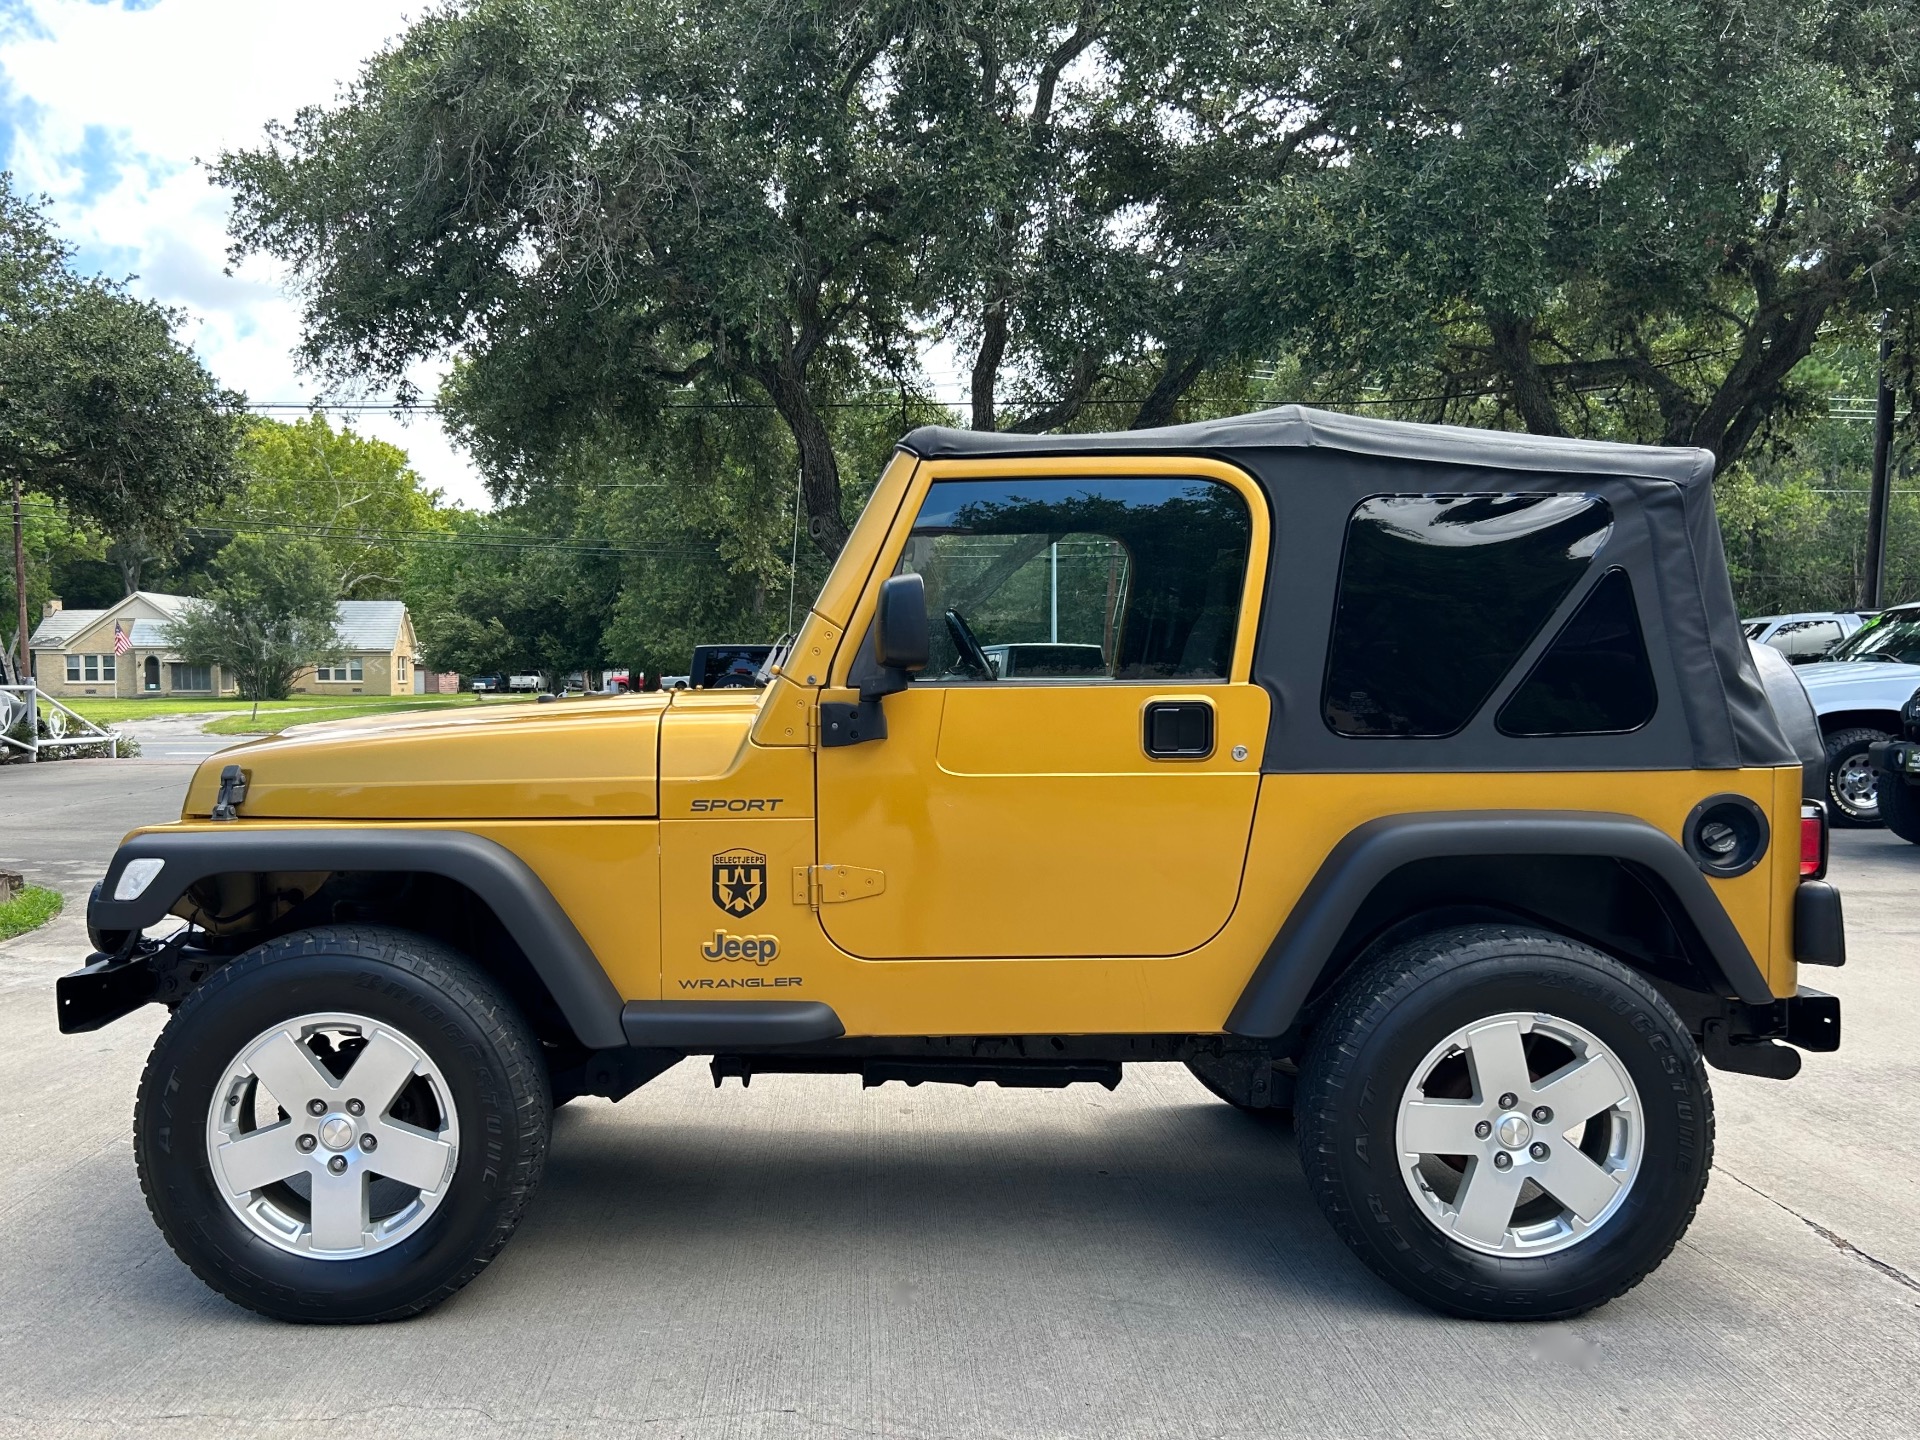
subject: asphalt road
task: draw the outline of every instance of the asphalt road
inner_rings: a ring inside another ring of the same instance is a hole
[[[786,1437],[1499,1436],[1876,1437],[1920,1432],[1920,1082],[1910,1036],[1920,1007],[1920,850],[1878,831],[1838,835],[1834,871],[1850,906],[1850,965],[1808,977],[1845,997],[1846,1046],[1786,1084],[1719,1074],[1717,1170],[1693,1230],[1661,1270],[1622,1300],[1570,1324],[1469,1324],[1426,1314],[1374,1279],[1331,1237],[1304,1191],[1290,1131],[1215,1103],[1177,1067],[1135,1066],[1117,1092],[860,1088],[851,1077],[768,1077],[715,1092],[702,1066],[689,1062],[618,1106],[585,1100],[560,1112],[547,1180],[521,1231],[491,1271],[438,1311],[402,1325],[341,1330],[289,1327],[251,1317],[207,1291],[172,1257],[146,1214],[134,1175],[128,1125],[134,1087],[160,1012],[147,1011],[88,1037],[57,1035],[51,978],[80,957],[79,903],[125,828],[174,813],[187,766],[79,764],[0,768],[0,862],[62,889],[76,903],[48,930],[0,946],[0,1435],[353,1435]]]

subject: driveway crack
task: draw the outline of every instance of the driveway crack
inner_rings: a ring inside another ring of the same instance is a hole
[[[1845,1238],[1723,1167],[1716,1165],[1712,1168],[1800,1221],[1821,1238],[1846,1255],[1863,1263],[1883,1276],[1920,1294],[1920,1280],[1894,1265],[1864,1251]]]

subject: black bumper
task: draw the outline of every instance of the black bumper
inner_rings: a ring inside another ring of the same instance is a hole
[[[1920,783],[1920,743],[1907,740],[1890,740],[1871,743],[1868,749],[1869,762],[1872,768],[1888,776],[1904,780],[1908,783]]]

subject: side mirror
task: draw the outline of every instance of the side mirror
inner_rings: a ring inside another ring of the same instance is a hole
[[[930,657],[928,619],[924,581],[922,575],[910,573],[888,578],[881,587],[875,621],[875,662],[883,669],[911,674],[925,669]]]

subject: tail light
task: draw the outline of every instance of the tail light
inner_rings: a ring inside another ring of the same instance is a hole
[[[1828,864],[1828,817],[1824,803],[1817,801],[1804,801],[1801,814],[1799,875],[1803,879],[1819,879],[1825,876]]]

